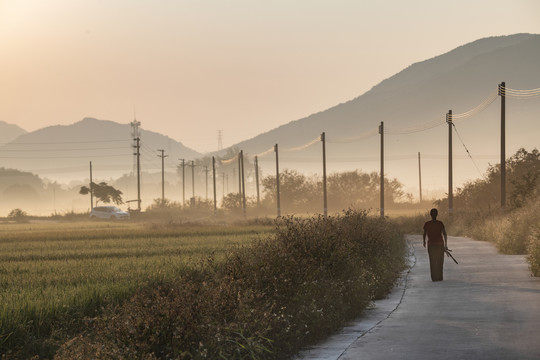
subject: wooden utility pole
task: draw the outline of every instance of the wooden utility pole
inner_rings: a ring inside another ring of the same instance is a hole
[[[241,188],[242,200],[243,214],[245,218],[247,214],[246,211],[246,200],[245,187],[244,168],[244,161],[243,150],[240,151],[240,152],[241,182]]]
[[[422,201],[422,184],[421,167],[421,156],[419,151],[418,153],[418,161],[419,179],[419,196],[420,204]]]
[[[380,217],[384,218],[384,122],[381,121],[381,123],[379,127],[379,132],[381,136],[380,139]]]
[[[281,217],[280,200],[280,190],[279,169],[279,159],[278,144],[275,144],[274,149],[276,156],[276,192],[277,212],[277,217]]]
[[[222,203],[225,197],[225,172],[223,172],[222,175]]]
[[[185,159],[179,159],[182,163],[181,162],[182,172],[182,208],[185,207]]]
[[[327,208],[328,208],[327,203],[327,186],[326,165],[326,148],[325,133],[324,131],[321,135],[322,146],[323,166],[323,214],[326,219],[328,211]]]
[[[92,168],[92,164],[91,160],[89,164],[90,166],[90,190],[91,206],[90,210],[92,210],[94,208],[93,201],[93,185]]]
[[[195,167],[194,160],[192,160],[190,165],[192,169],[192,191],[191,206],[194,206],[195,204],[195,184],[194,169]]]
[[[453,127],[452,118],[452,110],[449,110],[447,114],[448,132],[448,177],[449,175],[448,182],[448,207],[449,215],[452,215],[453,211],[453,166],[452,143],[452,125]]]
[[[164,189],[165,182],[164,177],[164,159],[169,155],[164,155],[164,149],[159,149],[158,151],[162,154],[157,156],[160,157],[162,161],[162,206],[165,204]]]
[[[206,189],[206,201],[208,201],[208,176],[209,170],[207,165],[204,166],[205,170],[204,169],[205,173]]]
[[[213,155],[212,159],[213,185],[214,206],[214,215],[216,214],[217,210],[217,200],[216,181],[216,171],[215,162],[215,158]]]
[[[259,179],[259,173],[258,160],[258,156],[255,156],[255,161],[254,159],[255,165],[255,172],[256,186],[257,202],[257,206],[261,205],[260,204],[260,198]]]
[[[136,151],[135,156],[136,154],[137,174],[137,209],[139,213],[141,210],[141,203],[140,188],[141,190],[140,181],[140,138],[138,137],[134,140],[136,140]]]
[[[241,158],[242,152],[241,150],[238,156],[238,184],[239,188],[238,192],[241,196],[242,192],[242,167],[241,162],[242,162]]]
[[[501,182],[501,208],[505,209],[506,203],[506,170],[505,139],[505,102],[505,82],[501,82],[499,86],[499,96],[501,96],[501,124],[500,147],[500,160]]]

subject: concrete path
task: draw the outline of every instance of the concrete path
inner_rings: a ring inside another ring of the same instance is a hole
[[[408,236],[412,249],[413,266],[386,300],[376,302],[374,309],[368,311],[364,317],[327,341],[302,353],[299,359],[338,359],[342,360],[411,359],[417,360],[432,359],[473,360],[482,359],[491,360],[540,359],[540,278],[531,277],[524,256],[500,255],[491,244],[460,237],[450,237],[448,242],[459,265],[445,256],[444,282],[432,282],[429,273],[429,261],[420,236]]]

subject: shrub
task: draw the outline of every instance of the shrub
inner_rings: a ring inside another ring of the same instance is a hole
[[[15,221],[19,223],[23,223],[28,222],[28,214],[24,211],[18,208],[11,210],[9,214],[8,215],[8,219]]]
[[[288,357],[301,347],[325,337],[351,319],[360,315],[372,299],[384,296],[392,287],[395,280],[404,266],[404,242],[399,232],[384,219],[367,217],[367,213],[348,211],[337,217],[296,218],[290,217],[278,221],[275,235],[248,246],[239,247],[230,252],[224,262],[218,263],[211,258],[196,268],[186,272],[175,282],[153,283],[139,290],[136,296],[119,308],[109,309],[104,316],[95,322],[92,328],[64,345],[57,355],[57,359],[90,358],[142,358],[146,359],[159,358],[193,359],[212,358],[243,359],[274,359]]]
[[[529,238],[528,252],[527,261],[529,262],[529,266],[533,276],[540,276],[540,221],[534,228]]]

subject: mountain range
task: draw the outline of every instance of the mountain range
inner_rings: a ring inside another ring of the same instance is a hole
[[[329,172],[348,170],[378,171],[380,158],[380,136],[377,128],[384,121],[385,175],[403,182],[407,190],[417,195],[420,169],[424,191],[444,191],[447,185],[448,127],[445,122],[447,112],[451,109],[456,116],[454,134],[454,183],[458,186],[467,181],[480,177],[488,166],[499,162],[500,146],[500,98],[497,94],[498,85],[503,81],[509,89],[540,89],[540,35],[528,34],[484,38],[459,47],[442,55],[414,64],[378,84],[362,95],[331,108],[288,123],[235,145],[249,156],[261,153],[278,143],[280,150],[280,168],[292,168],[303,172],[322,174],[321,146],[316,143],[305,149],[294,151],[287,150],[308,143],[325,131],[326,137],[327,167]],[[12,167],[56,179],[79,177],[88,174],[88,163],[92,160],[94,171],[106,177],[118,176],[133,170],[133,142],[130,125],[88,118],[68,126],[53,126],[28,133],[19,128],[20,134],[1,138],[0,157],[3,167]],[[506,97],[506,118],[507,158],[521,147],[530,149],[538,146],[540,129],[540,98],[523,100],[518,97]],[[147,166],[159,172],[161,163],[156,149],[163,149],[176,164],[180,158],[191,159],[214,154],[201,154],[166,136],[141,129],[142,156]],[[269,153],[259,159],[264,174],[272,174],[275,168],[275,157]],[[0,133],[7,134],[5,123],[0,123]],[[484,108],[476,108],[487,99],[490,104]],[[231,149],[224,149],[218,156]]]
[[[419,178],[418,165],[418,152],[420,152],[423,185],[427,188],[444,190],[447,185],[448,129],[445,123],[447,111],[452,110],[454,114],[464,114],[480,105],[487,98],[494,99],[492,104],[474,116],[454,121],[458,136],[454,133],[454,182],[458,185],[481,176],[489,164],[500,163],[500,98],[495,98],[499,84],[504,81],[508,89],[540,89],[540,35],[517,34],[509,36],[484,38],[462,46],[442,55],[414,64],[378,84],[361,96],[323,111],[289,123],[235,145],[249,154],[258,154],[278,142],[280,149],[292,148],[309,142],[324,131],[329,141],[326,147],[329,171],[360,169],[373,172],[379,170],[380,143],[378,127],[382,121],[385,127],[385,174],[402,182],[417,194]],[[539,146],[540,120],[540,99],[507,98],[506,103],[506,156],[510,156],[520,147],[531,149]],[[321,174],[321,146],[314,145],[307,149],[293,152],[280,151],[280,167],[287,166]],[[261,162],[268,162],[267,171],[272,171],[273,157],[266,155]],[[339,143],[356,136],[361,139],[351,143]],[[433,124],[440,125],[430,129]]]
[[[71,125],[57,125],[22,134],[12,141],[0,147],[1,167],[12,168],[31,172],[63,183],[78,179],[81,180],[89,177],[89,167],[91,161],[95,178],[103,179],[119,177],[134,170],[134,156],[135,150],[131,124],[120,124],[112,121],[86,118]],[[144,161],[145,170],[161,171],[160,149],[165,150],[166,156],[174,160],[174,164],[168,166],[173,172],[179,158],[191,159],[201,157],[200,153],[186,147],[181,143],[161,134],[139,128],[141,162]],[[4,130],[4,124],[0,124],[0,132]]]

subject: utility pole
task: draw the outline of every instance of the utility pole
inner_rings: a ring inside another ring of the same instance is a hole
[[[225,172],[223,172],[222,175],[222,189],[223,187],[222,194],[222,203],[225,197]]]
[[[449,175],[448,184],[448,197],[449,215],[451,216],[453,212],[453,167],[452,144],[452,125],[453,127],[452,118],[452,110],[449,110],[446,118],[448,125],[448,177]]]
[[[241,196],[242,192],[242,174],[241,176],[242,170],[242,163],[241,165],[242,160],[241,158],[242,154],[242,150],[241,150],[238,156],[238,174],[239,188],[238,192]]]
[[[218,130],[218,151],[223,149],[222,140],[223,137],[222,130]]]
[[[186,207],[185,206],[185,159],[179,159],[182,163],[181,162],[182,172],[182,208]]]
[[[418,153],[418,161],[419,179],[419,195],[420,203],[422,203],[422,185],[421,168],[421,156],[419,151]]]
[[[165,204],[164,187],[165,182],[164,177],[164,159],[169,155],[164,155],[164,149],[159,149],[157,151],[162,152],[160,153],[162,154],[157,156],[160,157],[162,161],[162,206],[166,205]]]
[[[281,217],[280,200],[280,190],[279,169],[279,161],[278,148],[278,144],[275,144],[274,149],[274,151],[276,155],[276,191],[277,211],[277,217]]]
[[[216,215],[217,209],[217,201],[216,182],[216,171],[215,162],[215,158],[213,155],[212,159],[212,163],[213,181],[213,188],[214,206],[214,215]]]
[[[140,181],[140,138],[138,137],[135,139],[136,143],[135,148],[136,146],[136,153],[133,155],[136,155],[137,176],[137,209],[139,213],[141,210],[141,203],[140,188],[141,190]]]
[[[206,201],[208,201],[208,176],[209,170],[207,165],[204,166],[205,170],[203,171],[205,171],[206,187]]]
[[[192,169],[192,200],[194,206],[195,200],[195,184],[194,169],[195,167],[194,160],[192,160],[190,165]]]
[[[130,123],[132,131],[131,130],[131,135],[134,140],[133,147],[139,146],[138,145],[138,140],[140,136],[139,127],[141,124],[141,122],[136,120],[135,107],[134,110],[134,120]],[[134,172],[136,167],[137,158],[135,158],[134,161]]]
[[[90,166],[90,190],[91,206],[90,210],[92,210],[94,208],[93,201],[93,186],[92,169],[92,164],[91,160],[89,164]]]
[[[321,135],[322,146],[323,166],[323,213],[325,218],[327,218],[327,186],[326,165],[326,148],[325,133],[324,131]]]
[[[257,206],[261,205],[260,204],[260,199],[259,180],[259,173],[258,160],[258,156],[255,156],[255,174],[256,184],[257,202]]]
[[[505,209],[506,203],[506,170],[505,139],[505,112],[505,82],[501,82],[499,86],[499,96],[501,96],[501,124],[500,147],[500,159],[501,181],[501,208]]]
[[[244,168],[244,161],[243,150],[240,151],[241,169],[241,185],[242,183],[241,190],[242,198],[243,214],[245,218],[247,214],[246,211],[246,200],[245,187]]]
[[[380,139],[380,217],[384,219],[384,122],[381,121],[381,123],[379,127],[379,132],[381,136]]]

